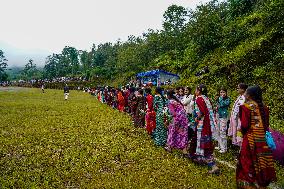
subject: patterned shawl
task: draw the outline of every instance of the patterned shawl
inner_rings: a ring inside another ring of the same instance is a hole
[[[254,167],[256,176],[258,183],[262,183],[266,184],[268,181],[268,183],[276,179],[274,167],[274,163],[272,153],[268,146],[266,142],[265,135],[265,128],[261,117],[260,110],[257,103],[255,102],[251,101],[249,102],[244,104],[244,106],[250,110],[250,131],[247,135],[249,143],[251,155],[253,162]]]

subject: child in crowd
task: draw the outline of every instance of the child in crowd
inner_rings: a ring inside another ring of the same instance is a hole
[[[217,100],[217,126],[215,132],[217,133],[215,134],[217,141],[218,139],[218,147],[216,147],[219,151],[221,153],[225,153],[227,150],[227,129],[228,115],[228,111],[230,104],[230,99],[227,95],[227,89],[223,88],[221,88],[219,92],[219,97]]]

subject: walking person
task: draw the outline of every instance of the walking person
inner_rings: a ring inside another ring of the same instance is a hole
[[[268,146],[266,141],[265,134],[269,129],[269,111],[267,107],[263,104],[262,97],[262,92],[259,86],[254,86],[247,88],[245,93],[246,101],[242,106],[241,104],[239,113],[241,122],[241,131],[243,135],[243,139],[238,160],[236,174],[237,188],[266,188],[271,182],[276,181],[276,173],[274,167],[274,162],[271,149]]]
[[[239,107],[245,102],[245,98],[244,94],[248,86],[246,84],[242,83],[241,83],[237,86],[237,90],[239,94],[239,95],[237,99],[234,103],[231,113],[230,118],[230,122],[228,130],[228,136],[232,136],[232,144],[237,146],[241,146],[242,140],[242,136],[240,126],[239,111]]]
[[[219,92],[219,97],[217,100],[217,121],[216,136],[218,143],[218,147],[214,148],[217,149],[218,149],[220,153],[225,153],[227,150],[227,129],[228,115],[228,111],[230,104],[230,99],[227,95],[227,89],[225,88],[221,88]]]
[[[67,100],[69,96],[69,88],[67,84],[67,82],[64,87],[64,96],[65,100]]]
[[[212,130],[216,127],[214,117],[214,115],[211,103],[207,95],[207,89],[205,85],[202,84],[197,86],[195,93],[194,113],[195,117],[195,132],[190,144],[190,158],[195,162],[201,164],[207,164],[211,170],[207,172],[211,174],[219,173],[219,169],[216,164],[213,154],[214,149],[212,137]]]
[[[41,86],[42,93],[45,93],[44,88],[44,82]]]

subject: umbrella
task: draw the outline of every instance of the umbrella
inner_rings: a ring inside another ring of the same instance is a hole
[[[284,165],[284,135],[281,133],[277,131],[270,129],[270,131],[276,145],[276,149],[274,150],[273,151],[273,155],[274,159],[280,163],[282,165]]]

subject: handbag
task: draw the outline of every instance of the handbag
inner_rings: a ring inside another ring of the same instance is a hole
[[[265,136],[268,147],[272,150],[275,150],[276,149],[276,145],[273,138],[271,134],[271,132],[267,131],[266,132]]]

